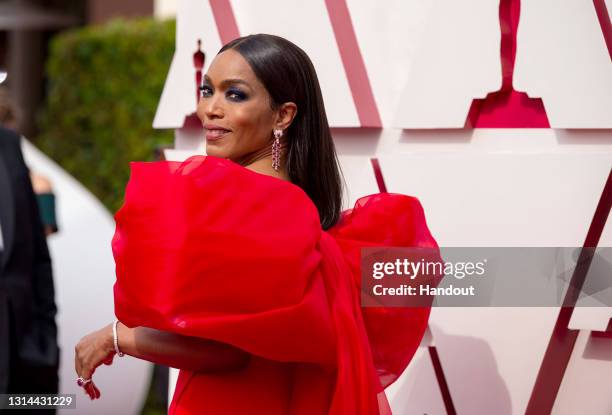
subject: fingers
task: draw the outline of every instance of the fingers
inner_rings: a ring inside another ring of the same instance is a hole
[[[99,399],[101,395],[101,393],[97,386],[92,382],[92,387],[95,393],[95,399]]]
[[[89,396],[91,400],[97,399],[100,396],[96,392],[97,389],[92,379],[93,374],[96,369],[89,369],[82,366],[80,374],[81,377],[86,380],[90,380],[83,386],[84,392]]]
[[[101,393],[99,389],[92,380],[85,385],[83,387],[85,394],[89,396],[91,400],[99,399],[101,395]]]
[[[90,382],[83,386],[84,392],[85,390],[86,395],[88,395],[91,400],[95,399],[95,394],[93,390],[93,382]]]
[[[92,394],[90,392],[90,382],[82,387],[85,395],[89,396],[90,399],[93,399]]]
[[[91,379],[97,367],[101,362],[94,363],[97,359],[93,359],[85,353],[79,345],[75,348],[75,371],[79,377],[86,380]],[[92,400],[99,399],[101,395],[100,391],[93,381],[91,380],[82,386],[85,394]],[[103,359],[104,364],[111,364],[114,356],[112,354]]]
[[[113,360],[115,353],[111,353],[113,354],[109,354],[109,356],[102,362],[106,365],[111,365],[113,362]]]
[[[77,375],[82,377],[85,379],[89,379],[94,373],[97,367],[103,363],[109,362],[112,363],[112,354],[103,354],[100,350],[93,348],[89,345],[84,345],[78,344],[75,349],[75,368]]]
[[[81,371],[81,376],[85,379],[91,379],[96,369],[97,368],[89,368],[88,366],[84,365],[83,364]]]
[[[100,398],[101,394],[98,388],[91,379],[97,367],[103,363],[106,365],[112,365],[115,352],[109,352],[108,348],[104,347],[100,340],[100,331],[89,334],[81,339],[75,347],[75,371],[79,377],[89,381],[82,385],[85,394],[89,396],[92,400]]]

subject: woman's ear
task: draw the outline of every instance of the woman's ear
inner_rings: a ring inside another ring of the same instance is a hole
[[[291,102],[286,102],[281,105],[278,110],[276,123],[275,124],[275,128],[286,130],[291,124],[297,113],[297,107],[295,103]]]

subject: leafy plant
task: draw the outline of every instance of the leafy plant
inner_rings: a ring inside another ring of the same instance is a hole
[[[36,140],[37,145],[98,197],[112,213],[120,207],[129,174],[129,162],[136,160],[152,160],[157,146],[172,143],[173,132],[168,130],[153,130],[152,122],[175,47],[175,20],[159,21],[150,18],[134,20],[115,20],[101,26],[94,26],[63,32],[52,39],[47,67],[49,81],[46,105],[39,119],[40,134]]]

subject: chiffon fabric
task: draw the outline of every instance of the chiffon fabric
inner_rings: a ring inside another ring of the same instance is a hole
[[[389,192],[360,198],[352,210],[344,212],[338,224],[328,231],[322,231],[316,207],[302,189],[286,181],[254,172],[229,161],[209,156],[194,156],[184,162],[131,162],[131,177],[126,190],[124,206],[116,213],[116,231],[112,244],[116,264],[115,311],[118,319],[129,327],[142,326],[224,342],[251,354],[246,368],[220,373],[181,371],[170,408],[170,414],[368,414],[391,414],[383,389],[395,380],[408,365],[426,329],[430,308],[360,308],[360,247],[373,246],[438,247],[429,231],[418,199]]]

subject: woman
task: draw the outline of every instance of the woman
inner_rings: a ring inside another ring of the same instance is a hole
[[[429,308],[393,309],[359,307],[359,248],[366,246],[418,246],[438,248],[427,228],[421,206],[416,198],[388,193],[361,198],[353,209],[341,214],[341,177],[315,71],[307,55],[291,42],[276,36],[258,34],[237,39],[222,47],[205,76],[197,112],[206,130],[206,157],[193,157],[184,162],[133,163],[124,205],[116,216],[117,228],[113,243],[118,278],[115,286],[116,336],[111,324],[83,338],[76,347],[76,373],[92,400],[101,396],[91,377],[101,363],[110,364],[116,352],[181,369],[169,413],[254,414],[371,414],[390,413],[383,389],[401,374],[417,348],[427,324]]]

